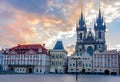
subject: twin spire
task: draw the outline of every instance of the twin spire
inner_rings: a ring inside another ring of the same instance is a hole
[[[100,8],[100,4],[99,4],[99,13],[98,13],[98,16],[94,26],[94,28],[96,30],[98,29],[99,30],[99,29],[102,29],[105,30],[106,26],[105,26],[105,22],[103,21],[103,17],[102,17],[101,8]],[[86,31],[86,24],[85,24],[85,19],[83,15],[83,12],[81,7],[81,15],[79,20],[79,28],[80,30],[85,30]],[[100,2],[99,2],[100,3]]]
[[[81,11],[81,16],[79,20],[78,30],[87,31],[85,21],[84,17],[82,12]]]

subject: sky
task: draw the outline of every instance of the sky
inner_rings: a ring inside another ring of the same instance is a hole
[[[92,28],[93,30],[95,20],[98,15],[99,5],[99,0],[82,0],[84,1],[78,0],[0,0],[0,49],[5,48],[9,48],[17,45],[18,44],[45,44],[46,49],[52,49],[54,46],[57,40],[62,40],[65,48],[69,53],[70,54],[74,52],[76,40],[76,24],[78,24],[80,16],[81,11],[81,7],[84,14],[87,27],[88,28]],[[120,0],[101,0],[101,8],[102,14],[106,23],[107,28],[106,33],[106,42],[108,49],[116,49],[120,50]]]

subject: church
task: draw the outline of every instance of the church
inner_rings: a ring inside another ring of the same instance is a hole
[[[98,15],[95,22],[94,23],[94,34],[93,31],[90,29],[86,29],[89,28],[86,24],[84,15],[82,11],[81,12],[80,18],[78,24],[76,26],[77,38],[76,42],[75,51],[69,58],[68,56],[68,73],[72,73],[76,72],[81,73],[89,73],[93,72],[93,55],[95,51],[103,52],[107,50],[107,47],[105,39],[106,25],[105,20],[104,22],[104,17],[102,15],[101,10],[99,7]]]
[[[99,11],[98,16],[95,23],[94,24],[94,33],[92,33],[91,28],[88,32],[87,30],[88,26],[87,28],[85,21],[85,17],[83,16],[83,12],[81,12],[81,16],[79,20],[79,24],[78,24],[76,29],[77,33],[77,39],[76,46],[75,51],[76,49],[75,54],[76,52],[78,56],[80,56],[85,52],[90,53],[88,54],[92,56],[94,51],[96,50],[100,50],[98,51],[103,52],[105,50],[106,50],[107,47],[106,46],[105,36],[106,28],[106,22],[105,24],[104,19],[101,13],[101,12],[100,8]],[[95,36],[94,34],[95,32]]]

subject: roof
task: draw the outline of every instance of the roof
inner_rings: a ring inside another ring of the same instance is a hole
[[[84,40],[83,42],[87,44],[94,44],[95,42],[94,36],[91,30],[90,30],[87,35],[87,36]]]
[[[53,49],[56,50],[64,50],[64,49],[62,41],[57,41]]]
[[[101,14],[101,10],[99,10],[98,17],[95,24],[94,25],[94,29],[97,30],[105,30],[106,28],[106,22],[105,24],[104,19]]]
[[[106,55],[117,54],[118,55],[120,53],[116,50],[106,50],[108,51],[98,52],[100,51],[95,51],[94,54],[108,54]]]
[[[26,45],[18,45],[9,49],[5,50],[4,54],[5,52],[6,54],[8,50],[8,53],[12,52],[11,53],[13,52],[17,54],[24,54],[31,51],[37,53],[39,53],[40,48],[41,49],[41,53],[48,54],[47,51],[47,49],[43,48],[45,47],[40,44],[30,44]]]

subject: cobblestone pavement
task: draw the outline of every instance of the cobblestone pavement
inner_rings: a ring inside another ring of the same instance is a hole
[[[63,74],[50,74],[46,75],[38,74],[15,74],[17,75],[12,74],[10,75],[0,75],[0,82],[77,82],[75,80],[75,76],[71,75]],[[78,78],[78,82],[120,82],[120,76],[116,76],[106,75],[79,75]]]

